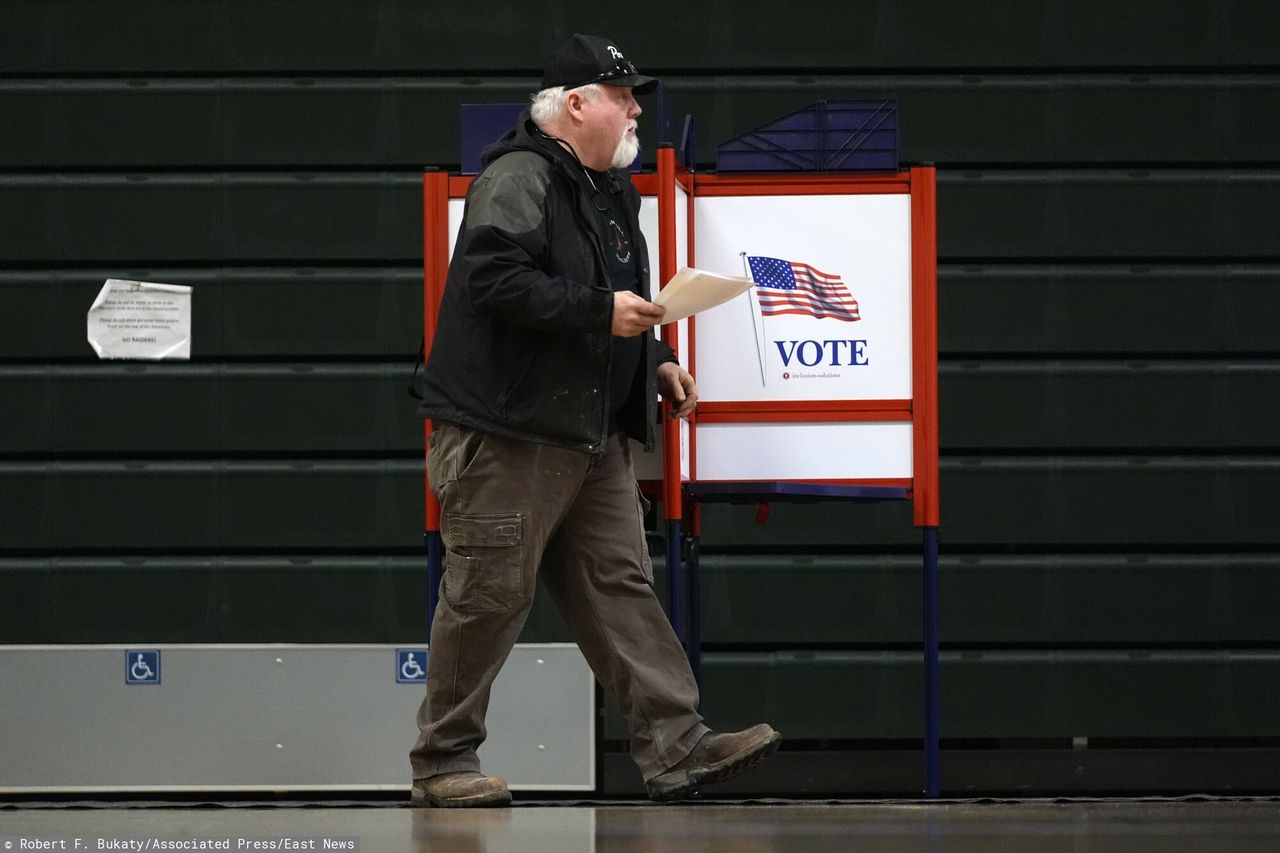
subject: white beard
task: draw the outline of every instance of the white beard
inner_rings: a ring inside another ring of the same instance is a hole
[[[639,153],[640,145],[638,138],[633,136],[629,136],[629,131],[634,130],[636,126],[634,122],[628,129],[624,131],[614,152],[610,166],[611,168],[624,169],[629,167],[636,159]]]

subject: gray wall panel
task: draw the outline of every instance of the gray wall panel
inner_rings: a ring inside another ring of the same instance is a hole
[[[414,714],[423,697],[423,684],[396,682],[397,642],[383,645],[263,645],[232,647],[198,644],[159,648],[153,665],[159,679],[138,690],[123,682],[132,643],[118,645],[11,647],[0,649],[0,678],[10,688],[0,695],[0,714],[6,721],[6,738],[0,741],[0,786],[4,791],[60,795],[141,791],[199,791],[254,790],[266,795],[300,790],[395,790],[404,798],[409,786],[405,748],[416,737]],[[495,732],[480,751],[485,760],[503,766],[512,787],[591,790],[594,776],[594,689],[589,669],[575,646],[542,646],[514,648],[508,664],[494,682],[489,713]],[[181,846],[201,847],[215,832],[195,831],[180,817]],[[292,845],[280,836],[270,847],[311,849],[297,838]],[[545,709],[545,715],[528,715],[529,705]],[[128,830],[116,823],[117,844]],[[137,846],[170,846],[147,839]]]

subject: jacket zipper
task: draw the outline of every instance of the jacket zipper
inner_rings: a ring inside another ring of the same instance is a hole
[[[604,257],[594,217],[586,218],[583,213],[582,185],[570,175],[566,173],[566,168],[561,160],[557,159],[553,161],[573,186],[577,188],[575,210],[580,219],[586,219],[588,230],[592,237],[592,249],[597,265],[598,274],[602,274],[604,279],[608,281],[608,266]],[[605,361],[604,382],[598,395],[600,416],[601,416],[599,437],[595,444],[595,452],[603,452],[605,442],[608,436],[609,408],[607,398],[610,387],[612,359],[612,335],[610,330],[606,335],[607,344]],[[601,288],[608,289],[612,294],[612,288]]]

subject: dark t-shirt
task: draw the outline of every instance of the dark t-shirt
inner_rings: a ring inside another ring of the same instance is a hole
[[[629,231],[622,198],[609,191],[609,177],[603,173],[590,170],[591,179],[598,190],[593,199],[593,206],[605,238],[603,250],[608,267],[611,285],[614,292],[628,290],[639,294],[639,271],[636,245]],[[641,337],[613,337],[610,371],[610,414],[614,415],[623,407],[632,386],[641,357]]]

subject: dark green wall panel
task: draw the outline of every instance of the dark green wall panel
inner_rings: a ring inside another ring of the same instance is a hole
[[[138,549],[162,552],[174,549],[394,549],[420,547],[423,489],[421,459],[361,461],[125,462],[0,462],[0,486],[11,508],[0,517],[0,547],[9,552],[26,550]],[[941,484],[943,545],[968,548],[1118,546],[1169,548],[1181,546],[1270,547],[1280,544],[1280,517],[1271,511],[1272,497],[1280,487],[1280,462],[1273,458],[1074,458],[1040,459],[960,457],[944,459]],[[918,534],[910,525],[910,508],[903,502],[866,506],[776,505],[768,525],[754,525],[754,508],[711,505],[704,508],[703,540],[707,547],[804,551],[918,545]]]
[[[377,549],[384,551],[422,548],[424,488],[421,460],[340,462],[224,462],[0,463],[0,486],[12,508],[0,522],[0,540],[5,550],[106,551],[125,549],[162,553],[221,550],[246,552],[279,549],[298,551]]]
[[[840,74],[807,78],[763,76],[672,77],[668,82],[666,127],[660,127],[660,100],[645,98],[641,138],[648,152],[658,139],[676,141],[686,114],[694,116],[702,162],[714,162],[717,144],[821,99],[896,97],[902,128],[899,157],[906,162],[1037,164],[1059,161],[1078,163],[1224,163],[1275,160],[1280,147],[1280,77],[1272,75],[1178,76],[1087,75],[1061,78],[963,75],[912,77]],[[459,104],[475,102],[524,102],[537,84],[533,78],[488,78],[482,83],[456,78],[310,78],[0,81],[0,106],[16,131],[0,139],[0,159],[14,167],[160,169],[199,167],[415,167],[459,163]]]
[[[1276,555],[1064,554],[1044,556],[947,555],[944,548],[940,579],[940,637],[945,644],[1063,647],[1105,644],[1273,643],[1280,640],[1280,558]],[[921,638],[922,568],[919,556],[894,555],[778,557],[715,554],[703,558],[701,573],[704,641],[746,647],[913,644]]]
[[[403,556],[167,556],[0,558],[0,597],[17,604],[0,623],[0,643],[129,642],[142,630],[154,642],[405,642],[426,636],[426,561],[423,553]],[[1273,645],[1280,640],[1280,555],[1180,554],[977,556],[944,555],[941,564],[941,638],[950,647],[1022,649],[1125,646],[1136,649]],[[796,556],[708,555],[701,568],[703,637],[712,648],[766,651],[774,648],[913,647],[920,640],[921,570],[919,557],[899,556]],[[522,642],[566,641],[569,635],[552,604],[539,588]],[[665,588],[665,568],[659,547],[654,549],[660,596]]]
[[[94,270],[41,269],[0,271],[0,300],[7,308],[0,312],[0,360],[53,361],[94,358],[86,338],[85,315],[106,279],[113,277],[193,286],[193,359],[199,363],[219,358],[278,357],[415,359],[422,332],[422,268],[419,264],[401,267],[295,268],[102,268]]]
[[[360,259],[384,264],[387,260],[422,257],[421,174],[196,174],[157,175],[12,175],[0,180],[0,219],[14,224],[0,232],[0,257],[11,265],[38,263],[97,264],[108,262],[157,267],[202,260],[211,263],[262,260],[311,263]]]
[[[408,556],[172,556],[0,558],[0,599],[17,603],[0,623],[0,644],[128,643],[144,634],[151,643],[255,643],[274,642],[419,644],[427,642],[427,575],[425,553]],[[569,635],[546,595],[540,588],[520,642],[566,642]]]
[[[1280,314],[1280,268],[1265,265],[1164,267],[1031,265],[990,265],[944,264],[940,268],[940,346],[944,357],[1124,354],[1194,356],[1245,353],[1280,354],[1280,343],[1271,318]],[[0,360],[55,360],[92,358],[85,336],[83,315],[108,277],[187,284],[195,287],[194,358],[199,361],[227,357],[377,357],[413,355],[421,332],[422,267],[417,264],[398,267],[306,268],[133,268],[0,270]]]
[[[0,144],[0,152],[15,165],[54,168],[84,166],[140,168],[279,166],[363,166],[393,164],[417,166],[458,161],[458,107],[476,88],[457,81],[281,79],[220,79],[15,82],[0,84],[0,104],[13,113],[23,131]],[[103,134],[103,126],[116,129]]]
[[[176,68],[207,71],[397,69],[434,70],[538,69],[554,42],[576,29],[615,36],[644,71],[673,67],[734,68],[749,64],[785,68],[813,68],[835,63],[854,67],[1029,66],[1268,64],[1280,59],[1272,34],[1280,27],[1275,7],[1260,0],[1195,0],[1172,7],[1156,0],[1113,5],[1094,0],[1076,4],[1047,0],[1011,4],[994,0],[955,4],[855,0],[837,6],[808,0],[782,8],[763,2],[650,3],[642,20],[623,8],[542,3],[517,5],[489,0],[462,5],[421,3],[410,0],[271,0],[247,6],[234,0],[177,3],[170,0],[128,0],[107,5],[87,0],[11,4],[0,44],[0,71],[138,73]]]
[[[1280,487],[1280,461],[1272,457],[1044,457],[943,457],[941,469],[941,548],[983,549],[1076,547],[1254,547],[1280,542],[1280,521],[1272,510],[1272,497]],[[841,548],[874,548],[888,543],[919,548],[920,540],[907,505],[890,502],[870,505],[807,504],[774,504],[767,524],[754,524],[755,508],[712,505],[703,507],[703,541],[709,548],[820,551]]]
[[[943,356],[1042,354],[1157,354],[1164,357],[1242,353],[1280,353],[1273,317],[1280,316],[1280,267],[1265,264],[1249,265],[1128,266],[1112,265],[972,265],[942,264],[939,271],[939,344]]]
[[[63,0],[4,4],[0,21],[0,353],[0,600],[19,603],[0,624],[5,642],[417,642],[424,636],[421,429],[404,388],[421,325],[421,167],[456,163],[459,104],[524,100],[549,46],[572,29],[615,34],[638,64],[669,83],[640,118],[647,155],[694,113],[703,164],[718,142],[819,99],[888,94],[899,100],[902,160],[939,164],[944,737],[1002,742],[1019,738],[1275,738],[1280,551],[1277,379],[1280,236],[1272,221],[1280,183],[1280,7],[1262,0],[972,2],[858,0],[790,7],[725,0],[630,10],[493,2],[455,6],[398,0]],[[905,503],[856,506],[775,504],[768,525],[754,525],[752,508],[708,505],[703,513],[707,712],[718,728],[771,720],[792,740],[916,738],[920,735],[919,538]],[[187,365],[96,363],[84,338],[84,313],[107,276],[194,285],[194,359]],[[540,595],[523,638],[564,639],[565,627]]]
[[[421,256],[421,175],[269,173],[240,175],[90,176],[9,176],[0,183],[0,217],[17,224],[0,234],[0,256],[10,264],[99,262],[163,265],[181,261],[374,261]],[[943,258],[1123,258],[1244,259],[1280,257],[1280,234],[1269,222],[1280,185],[1280,172],[1249,173],[1200,171],[1148,173],[1084,172],[943,173],[939,178],[939,252]]]
[[[1131,171],[1049,170],[1041,172],[1023,171],[940,173],[938,179],[938,235],[940,256],[952,260],[967,258],[1044,259],[1113,259],[1118,258],[1179,260],[1272,259],[1280,255],[1280,233],[1272,225],[1274,201],[1280,189],[1280,171]]]
[[[268,453],[353,453],[412,454],[423,449],[423,427],[416,415],[416,402],[407,393],[413,365],[406,363],[331,366],[306,364],[248,365],[103,364],[90,367],[0,368],[0,395],[14,408],[16,416],[0,422],[0,445],[10,452],[106,454],[186,453],[227,456]]]
[[[962,164],[996,164],[1000,167],[1069,163],[1076,165],[1274,162],[1278,146],[1271,129],[1280,130],[1280,79],[1273,76],[1191,76],[1073,75],[1069,76],[979,75],[919,77],[833,74],[809,77],[748,77],[726,76],[671,80],[669,108],[672,127],[661,135],[677,142],[685,114],[694,116],[700,163],[715,164],[716,145],[821,100],[891,97],[897,100],[899,127],[899,159],[903,162],[935,162],[944,170]],[[657,116],[640,116],[641,125]]]
[[[0,423],[0,446],[10,453],[47,454],[66,452],[109,455],[188,452],[199,454],[379,452],[404,455],[421,451],[423,439],[415,401],[406,393],[413,370],[408,357],[402,362],[371,364],[124,364],[0,367],[0,395],[12,413]],[[1273,361],[1220,361],[1122,362],[1105,361],[944,364],[941,374],[942,448],[950,453],[1001,447],[1029,452],[1038,449],[1278,449],[1280,441],[1273,424],[1280,419],[1280,364]]]
[[[1272,712],[1280,697],[1280,656],[1273,652],[1179,652],[1112,651],[1106,652],[954,652],[941,655],[942,737],[961,739],[1020,738],[1243,738],[1280,736],[1280,719]],[[730,730],[768,720],[789,739],[916,739],[923,735],[923,667],[917,652],[779,652],[771,654],[708,653],[704,662],[703,712],[715,727]],[[605,736],[620,738],[626,734],[615,713],[609,718]]]
[[[951,452],[999,448],[1023,450],[1057,448],[1083,449],[1280,448],[1280,434],[1274,426],[1280,419],[1280,361],[1084,361],[944,364],[940,378],[941,446]]]
[[[949,691],[955,722],[944,730],[949,737],[981,737],[997,731],[1008,737],[1166,738],[1171,737],[1273,737],[1280,732],[1276,717],[1267,708],[1275,703],[1280,689],[1275,652],[1132,652],[1060,652],[1041,655],[969,652],[950,658],[943,689]]]
[[[19,559],[0,560],[0,588],[9,602],[27,601],[36,606],[17,608],[17,619],[0,621],[0,643],[128,643],[144,635],[152,642],[170,643],[245,642],[425,642],[426,573],[424,559],[296,556],[288,558],[241,557],[93,558]]]

